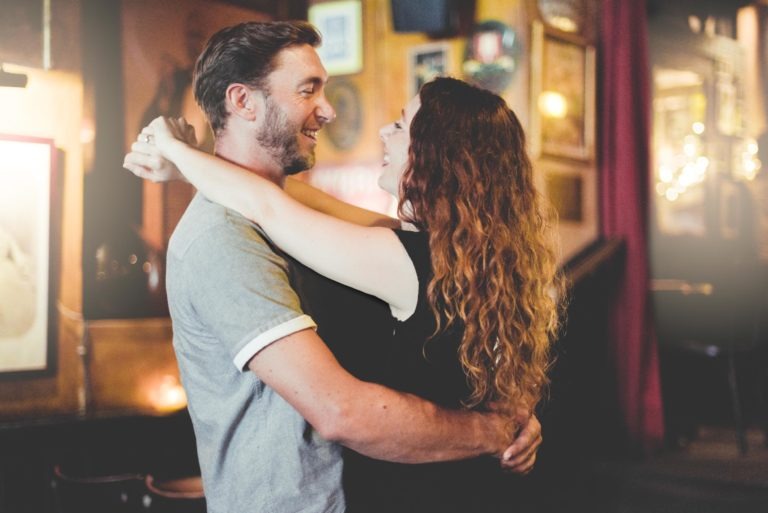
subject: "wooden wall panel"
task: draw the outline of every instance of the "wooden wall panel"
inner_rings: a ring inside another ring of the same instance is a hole
[[[88,357],[87,361],[88,409],[101,414],[108,412],[123,412],[162,413],[184,407],[185,403],[179,395],[180,387],[177,364],[171,342],[172,334],[170,319],[146,319],[119,321],[95,321],[88,324]]]

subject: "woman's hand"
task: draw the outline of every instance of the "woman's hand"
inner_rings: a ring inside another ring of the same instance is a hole
[[[161,116],[154,119],[148,126],[144,128],[139,136],[140,141],[143,139],[146,143],[155,145],[159,150],[163,157],[167,157],[166,153],[170,146],[178,141],[194,147],[198,145],[194,128],[183,118],[169,118]]]
[[[170,118],[158,117],[142,130],[131,147],[131,151],[125,157],[123,166],[137,176],[155,182],[164,182],[176,180],[186,181],[185,177],[173,163],[167,158],[164,152],[168,150],[171,144],[176,144],[180,141],[191,146],[196,146],[197,142],[194,127],[181,118],[176,119]]]

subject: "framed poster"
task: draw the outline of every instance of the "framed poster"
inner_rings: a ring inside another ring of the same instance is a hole
[[[546,28],[539,22],[533,22],[533,32],[531,70],[532,111],[531,131],[533,153],[536,157],[541,154],[590,162],[594,156],[595,118],[595,52],[593,47],[577,36],[565,34]]]
[[[363,67],[362,16],[362,5],[360,0],[340,0],[313,4],[309,7],[308,14],[309,22],[313,24],[321,33],[323,40],[321,45],[318,49],[318,53],[329,76],[359,73]]]
[[[56,339],[55,322],[56,281],[54,272],[56,257],[54,249],[59,227],[53,222],[58,202],[55,167],[55,149],[52,140],[16,136],[0,135],[0,251],[0,378],[15,377],[21,374],[52,372]]]
[[[410,99],[417,94],[423,84],[430,81],[439,76],[443,76],[448,74],[449,58],[449,47],[448,43],[432,43],[416,46],[410,49],[408,60],[408,98]]]

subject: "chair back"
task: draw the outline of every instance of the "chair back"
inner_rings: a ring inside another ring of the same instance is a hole
[[[149,513],[206,513],[206,502],[202,485],[202,479],[198,476],[164,480],[159,480],[149,474],[145,480],[147,495],[145,499],[145,505]]]

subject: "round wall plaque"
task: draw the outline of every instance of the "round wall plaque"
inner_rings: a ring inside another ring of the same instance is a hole
[[[349,150],[357,144],[361,136],[363,123],[360,95],[357,87],[351,81],[331,79],[326,86],[326,97],[336,111],[337,116],[335,120],[327,125],[324,130],[333,145],[340,150]]]
[[[500,95],[509,84],[517,67],[516,55],[518,46],[516,32],[504,23],[497,21],[486,21],[477,25],[468,39],[463,70],[468,81]]]

